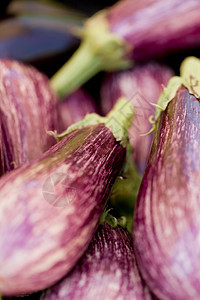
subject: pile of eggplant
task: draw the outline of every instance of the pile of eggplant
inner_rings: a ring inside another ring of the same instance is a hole
[[[34,1],[12,0],[3,7],[0,28],[10,29],[8,33],[0,31],[0,300],[15,300],[23,298],[30,300],[200,300],[200,187],[200,57],[200,1],[160,0],[121,0],[109,7],[99,10],[92,16],[80,10],[67,6],[65,1]],[[13,51],[13,45],[20,35],[23,41],[16,49],[22,49],[19,55]],[[27,46],[34,31],[35,42],[31,52]],[[49,37],[51,41],[50,46],[43,46]],[[41,40],[41,32],[45,32],[45,40]],[[89,11],[93,12],[95,6],[91,4]],[[90,6],[86,0],[86,7]]]

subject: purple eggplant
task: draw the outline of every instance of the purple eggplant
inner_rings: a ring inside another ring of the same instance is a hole
[[[21,165],[26,162],[36,158],[49,148],[54,143],[54,139],[45,131],[50,130],[55,130],[58,126],[57,98],[50,88],[48,78],[33,67],[14,61],[1,59],[0,64],[0,113],[2,137],[3,158],[6,172]]]
[[[98,112],[97,107],[93,99],[82,89],[78,89],[78,90],[71,94],[63,100],[58,103],[59,114],[60,124],[60,130],[63,131],[72,124],[77,122],[81,120],[85,117],[86,114],[91,113],[96,113]]]
[[[126,300],[133,299],[138,300],[151,299],[149,291],[146,285],[141,280],[137,267],[133,250],[131,237],[127,231],[119,227],[115,228],[105,223],[99,226],[86,252],[74,269],[66,278],[53,287],[48,290],[41,300],[58,300],[73,299],[71,300],[83,299],[94,300],[92,299],[119,300],[121,299]]]
[[[147,63],[149,64],[139,65],[132,69],[111,74],[108,74],[104,79],[101,90],[101,105],[103,113],[107,114],[118,98],[123,96],[130,100],[133,105],[135,114],[132,124],[129,130],[130,142],[134,150],[133,155],[133,159],[137,166],[140,173],[143,173],[144,171],[151,146],[153,135],[143,136],[140,135],[146,133],[151,129],[151,125],[148,119],[154,113],[154,109],[150,102],[157,103],[159,97],[163,90],[163,85],[166,86],[169,80],[173,75],[173,71],[168,67],[160,65],[157,63]]]
[[[101,214],[104,208],[112,186],[124,164],[126,156],[127,133],[126,126],[130,124],[132,116],[132,109],[126,101],[122,99],[115,107],[112,113],[105,118],[100,117],[95,114],[88,115],[85,120],[69,127],[65,137],[36,160],[8,173],[0,178],[0,291],[1,295],[16,295],[34,292],[48,287],[60,279],[73,268],[77,261],[85,251],[96,229]],[[116,126],[114,119],[116,115],[118,121]],[[117,111],[123,106],[124,110]],[[121,123],[118,122],[121,115]]]
[[[107,16],[107,20],[109,24],[110,31],[123,39],[132,46],[132,50],[129,55],[135,60],[142,60],[167,54],[167,53],[181,49],[186,49],[200,46],[199,45],[200,29],[200,23],[198,17],[200,10],[200,4],[199,0],[187,1],[184,2],[180,0],[143,0],[139,2],[132,0],[123,0],[108,10]]]
[[[200,108],[199,104],[200,92],[200,61],[194,58],[190,58],[183,62],[181,69],[181,77],[172,78],[160,99],[155,122],[155,134],[151,152],[139,192],[135,207],[133,231],[134,247],[139,268],[144,279],[150,288],[160,300],[195,300],[200,299],[200,246],[199,242],[200,232],[200,225],[199,218],[200,208],[199,204],[200,198],[199,188],[200,174]]]
[[[140,1],[130,0],[123,0],[108,9],[103,10],[87,20],[83,29],[79,33],[82,37],[83,41],[80,47],[66,64],[52,77],[51,82],[52,86],[58,93],[61,98],[79,87],[98,72],[103,70],[108,71],[118,70],[128,68],[137,60],[145,60],[168,54],[169,52],[200,46],[200,21],[199,17],[200,9],[200,4],[199,0],[188,1],[174,0],[144,0]]]
[[[0,122],[0,177],[4,172],[4,165],[3,150],[2,135],[1,124],[1,120]]]

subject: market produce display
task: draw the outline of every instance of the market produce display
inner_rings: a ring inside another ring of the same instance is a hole
[[[49,286],[71,270],[86,248],[94,232],[104,208],[113,183],[124,164],[126,157],[127,132],[125,126],[130,124],[132,116],[131,109],[126,101],[122,99],[116,105],[115,109],[105,119],[94,114],[88,115],[86,120],[69,127],[65,137],[38,159],[15,170],[2,177],[0,184],[0,209],[1,213],[0,228],[1,239],[0,244],[0,266],[1,272],[0,293],[7,295],[23,294],[40,290]],[[112,126],[112,116],[118,116],[119,105],[126,105],[121,118],[121,127],[115,135],[115,126]]]
[[[91,3],[87,0],[78,1],[56,0],[11,0],[0,3],[0,300],[154,300],[200,300],[200,225],[199,210],[200,192],[199,188],[200,174],[200,0],[158,0],[113,0]]]

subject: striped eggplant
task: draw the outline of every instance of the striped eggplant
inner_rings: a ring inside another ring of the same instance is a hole
[[[0,177],[4,172],[4,164],[3,153],[3,149],[2,136],[2,132],[1,127],[2,129],[1,121],[0,119]]]
[[[63,131],[72,124],[77,122],[83,119],[87,113],[96,113],[98,112],[97,107],[94,100],[93,100],[87,92],[82,89],[78,89],[63,100],[58,103],[60,130]]]
[[[8,173],[0,178],[0,290],[0,294],[7,295],[16,295],[34,292],[48,287],[60,279],[73,268],[77,261],[85,251],[96,229],[101,214],[104,208],[112,186],[118,174],[123,167],[126,156],[126,147],[128,136],[126,126],[130,125],[132,116],[132,107],[122,98],[116,105],[113,111],[105,118],[99,116],[95,114],[88,115],[84,120],[69,127],[67,131],[58,137],[60,141],[36,160]]]
[[[2,136],[3,160],[4,158],[5,172],[21,165],[26,162],[36,158],[46,150],[54,143],[54,139],[45,132],[48,130],[56,130],[58,125],[57,106],[57,100],[55,95],[50,88],[48,78],[37,70],[31,66],[25,65],[19,62],[12,60],[8,60],[0,59],[0,113]]]
[[[134,245],[138,265],[145,282],[160,300],[200,300],[200,245],[199,241],[200,235],[200,223],[199,219],[200,207],[199,203],[200,199],[199,187],[200,175],[200,108],[199,104],[200,94],[200,60],[195,58],[187,58],[181,66],[181,76],[172,78],[159,101],[159,106],[155,116],[155,134],[152,149],[141,185],[135,208],[133,231]]]
[[[148,300],[152,299],[146,285],[141,280],[137,267],[133,250],[131,235],[125,230],[119,227],[115,228],[105,223],[99,226],[86,252],[79,262],[70,274],[56,285],[49,289],[42,298],[42,300],[65,300],[69,299],[73,300],[82,299],[92,300],[94,299],[98,300],[102,299],[107,300],[128,300],[132,299],[139,300]]]
[[[129,70],[107,74],[103,82],[101,89],[101,105],[103,113],[107,114],[114,104],[116,99],[123,96],[130,100],[134,107],[135,114],[132,125],[129,130],[130,142],[134,150],[133,155],[133,159],[141,174],[143,173],[145,168],[148,156],[150,151],[153,135],[151,134],[147,136],[141,136],[141,134],[147,133],[151,127],[148,118],[154,113],[154,109],[150,102],[157,103],[159,97],[163,90],[163,85],[166,86],[173,73],[172,69],[154,62],[145,64],[136,66],[135,68]]]
[[[188,0],[184,1],[178,0],[144,0],[140,1],[130,0],[123,0],[118,2],[113,6],[108,9],[103,10],[87,20],[80,34],[82,37],[83,41],[80,47],[66,64],[52,77],[51,82],[52,86],[58,93],[62,97],[76,89],[97,73],[102,70],[110,71],[128,68],[137,60],[145,60],[167,54],[170,52],[193,47],[200,45],[200,21],[199,17],[200,9],[200,4],[199,0]]]

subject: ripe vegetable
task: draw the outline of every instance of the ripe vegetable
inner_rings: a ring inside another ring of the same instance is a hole
[[[1,125],[1,121],[0,124],[0,174],[1,176],[4,172],[4,163],[3,154],[2,139]]]
[[[105,118],[99,116],[95,114],[88,115],[85,120],[73,125],[64,133],[58,137],[63,139],[47,151],[38,159],[10,172],[0,179],[0,294],[7,295],[15,295],[29,293],[49,287],[70,271],[87,248],[99,221],[100,216],[104,208],[112,186],[125,161],[127,140],[128,136],[126,126],[130,125],[132,114],[132,107],[122,98],[116,105],[114,110]],[[116,125],[115,116],[118,121]]]
[[[128,68],[137,60],[144,60],[166,54],[170,52],[192,47],[199,46],[200,42],[200,21],[199,17],[200,9],[200,4],[199,0],[188,1],[174,0],[164,1],[166,0],[145,0],[141,1],[129,0],[118,1],[113,7],[103,10],[87,20],[83,29],[78,31],[82,37],[83,41],[80,47],[66,64],[52,77],[51,82],[52,86],[58,93],[61,98],[79,87],[98,72],[103,70],[110,71]]]
[[[97,113],[97,108],[95,102],[83,89],[80,89],[71,94],[63,100],[58,103],[59,114],[60,130],[63,131],[72,124],[77,122],[81,120],[85,117],[86,114],[91,113]]]
[[[48,78],[33,67],[21,63],[16,61],[1,59],[0,64],[0,113],[2,137],[3,158],[6,172],[25,163],[39,156],[53,144],[54,140],[45,132],[48,130],[53,130],[57,129],[57,100],[49,85]]]
[[[149,154],[152,142],[153,134],[146,136],[140,136],[145,133],[146,133],[151,129],[151,125],[148,119],[154,113],[154,109],[151,103],[157,103],[159,97],[163,90],[163,85],[166,86],[169,80],[173,76],[173,71],[169,68],[153,62],[142,65],[139,65],[132,69],[113,73],[106,76],[103,82],[101,90],[101,105],[103,113],[107,114],[113,106],[116,100],[120,97],[124,96],[131,102],[134,108],[135,115],[131,126],[129,130],[130,142],[134,150],[133,153],[133,159],[141,175],[144,171]]]
[[[133,230],[134,246],[137,262],[142,275],[147,284],[152,291],[160,300],[195,300],[200,299],[200,249],[199,238],[200,234],[199,213],[199,199],[200,161],[199,149],[200,145],[200,115],[199,110],[200,84],[200,61],[195,58],[187,58],[181,66],[181,77],[173,77],[159,100],[159,106],[156,112],[155,133],[152,149],[141,185],[135,209]]]
[[[117,300],[121,299],[125,300],[134,299],[138,300],[151,299],[149,291],[146,285],[142,281],[139,274],[135,260],[132,244],[132,239],[128,232],[121,228],[113,228],[104,222],[104,225],[99,225],[98,229],[95,234],[86,252],[71,273],[65,278],[57,284],[48,290],[42,298],[42,300],[56,300],[73,299],[71,300],[84,299],[92,300],[94,299]]]

